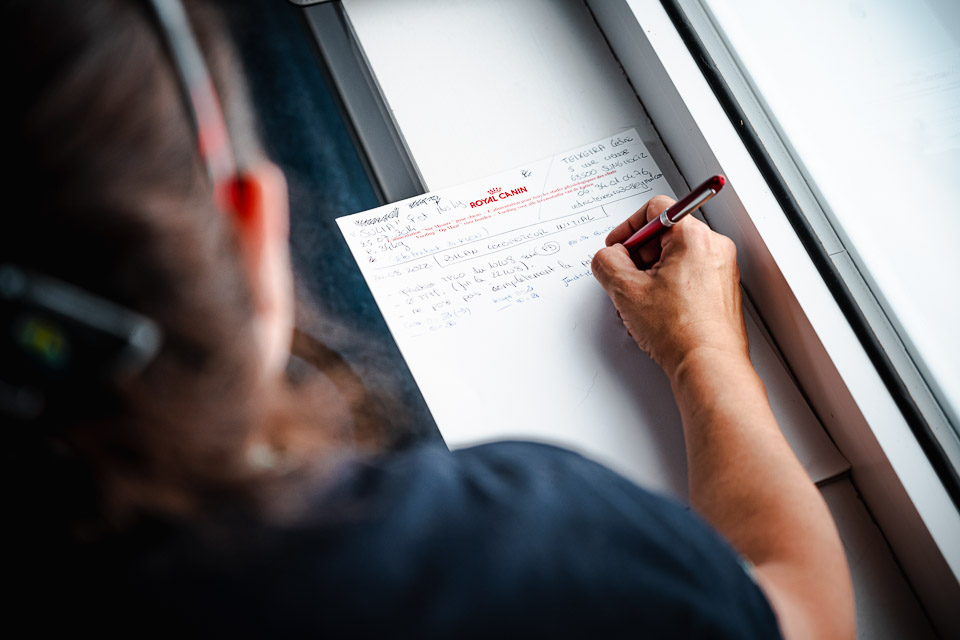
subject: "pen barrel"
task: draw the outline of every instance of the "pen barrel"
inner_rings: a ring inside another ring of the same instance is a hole
[[[723,187],[726,181],[722,175],[715,175],[701,183],[691,190],[691,192],[669,207],[671,213],[684,211],[698,200],[702,199],[705,194],[709,194],[708,199],[714,195]]]
[[[650,221],[626,240],[622,245],[629,250],[636,249],[645,244],[659,235],[667,228],[662,222],[660,216]]]
[[[726,183],[725,177],[721,175],[714,175],[696,187],[688,194],[663,211],[658,217],[650,221],[626,240],[622,245],[629,250],[635,249],[650,241],[674,224],[690,213],[696,210],[705,202],[715,195]]]

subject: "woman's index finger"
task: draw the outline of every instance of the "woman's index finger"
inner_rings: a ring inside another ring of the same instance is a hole
[[[660,215],[662,211],[674,203],[674,200],[666,196],[659,195],[652,198],[645,203],[635,212],[611,231],[605,240],[606,246],[625,242],[631,236],[648,222]]]

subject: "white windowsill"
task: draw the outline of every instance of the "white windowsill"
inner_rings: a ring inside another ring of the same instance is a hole
[[[695,182],[710,173],[725,172],[733,186],[705,208],[711,225],[736,240],[745,288],[814,410],[853,466],[853,478],[923,602],[944,635],[960,635],[960,630],[949,627],[952,602],[960,599],[956,575],[960,518],[839,311],[658,2],[617,0],[486,0],[482,3],[450,3],[445,0],[343,0],[344,14],[406,152],[418,166],[423,183],[431,190],[462,182],[593,140],[635,125],[672,185]],[[829,224],[822,231],[830,251],[843,256],[842,242],[829,238]],[[863,539],[845,540],[853,560],[860,559]],[[584,3],[589,4],[601,28],[594,23]],[[623,76],[617,57],[629,73],[629,84]]]
[[[588,1],[682,174],[690,176],[725,173],[734,193],[708,204],[705,213],[712,227],[736,240],[745,286],[824,426],[853,466],[852,477],[929,612],[942,631],[958,632],[954,606],[960,599],[960,516],[770,191],[658,0]],[[844,249],[828,227],[816,229],[830,252],[839,255]]]

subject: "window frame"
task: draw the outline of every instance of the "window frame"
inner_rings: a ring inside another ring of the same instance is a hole
[[[936,381],[918,358],[906,332],[879,292],[879,287],[862,264],[852,243],[843,232],[833,213],[821,204],[808,176],[795,160],[795,154],[768,116],[769,108],[763,106],[757,98],[757,90],[742,72],[742,66],[728,40],[718,30],[705,0],[669,0],[661,2],[690,50],[700,52],[710,60],[701,59],[699,65],[731,120],[744,119],[747,124],[739,133],[746,146],[755,145],[751,154],[764,171],[759,155],[768,162],[765,177],[772,188],[781,190],[777,198],[797,233],[878,372],[951,496],[955,505],[960,509],[960,441],[957,434],[960,424],[949,403],[937,399]],[[709,62],[715,63],[713,69],[707,68]]]
[[[927,442],[922,445],[904,414],[914,410],[947,447],[956,436],[895,330],[762,109],[699,0],[586,0],[675,162],[685,177],[725,172],[730,181],[731,193],[706,205],[704,215],[713,228],[733,238],[737,244],[744,287],[814,411],[852,466],[851,476],[916,591],[941,630],[955,626],[954,603],[960,600],[960,514],[951,480]],[[735,123],[708,79],[711,73],[720,77],[739,99],[743,123]],[[778,185],[749,152],[743,135],[755,135],[771,159],[780,181]],[[799,208],[817,246],[804,246],[783,205]],[[899,372],[900,389],[877,360],[876,348]],[[699,40],[700,51],[680,34],[684,27]],[[850,311],[861,312],[866,323],[855,330]],[[830,264],[816,264],[812,253],[822,252]],[[856,309],[844,308],[843,295],[852,297]],[[960,449],[943,453],[944,457],[960,456]],[[913,409],[903,403],[905,398],[916,403]]]

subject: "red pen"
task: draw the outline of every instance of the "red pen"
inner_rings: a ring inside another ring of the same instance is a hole
[[[719,192],[726,182],[723,175],[715,175],[694,188],[691,193],[682,198],[662,212],[659,217],[650,221],[626,240],[622,245],[629,250],[636,249],[657,237],[680,220],[685,216],[695,211],[707,201]]]

